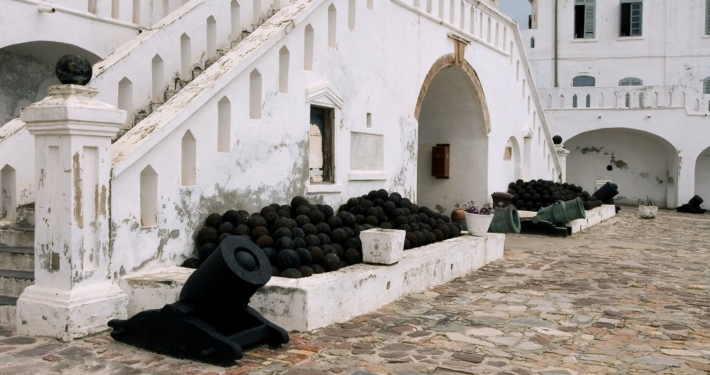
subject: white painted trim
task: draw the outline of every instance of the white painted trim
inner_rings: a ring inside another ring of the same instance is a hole
[[[306,88],[306,102],[312,104],[318,105],[330,108],[335,108],[342,109],[344,105],[344,102],[340,95],[335,92],[328,83],[319,83]]]
[[[348,178],[351,181],[383,181],[387,180],[388,176],[386,172],[376,171],[350,171]]]
[[[343,189],[342,185],[336,184],[312,184],[306,186],[306,194],[328,194],[341,193]]]

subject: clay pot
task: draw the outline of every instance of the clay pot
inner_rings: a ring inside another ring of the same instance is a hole
[[[463,209],[454,209],[452,212],[451,217],[451,221],[457,224],[459,224],[465,217],[465,213]]]

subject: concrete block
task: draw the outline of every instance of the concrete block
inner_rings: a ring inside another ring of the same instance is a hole
[[[360,233],[360,238],[362,243],[363,261],[370,264],[377,264],[390,265],[398,262],[402,259],[405,236],[406,232],[402,230],[395,230],[375,228],[370,230],[364,231]]]
[[[567,224],[568,229],[572,235],[573,234],[581,231],[595,225],[616,215],[615,205],[602,205],[602,206],[586,211],[586,219],[581,219],[575,220]]]
[[[34,248],[34,244],[35,234],[34,228],[24,228],[6,227],[4,228],[0,228],[0,246],[21,247]]]

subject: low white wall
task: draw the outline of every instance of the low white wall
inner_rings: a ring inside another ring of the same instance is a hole
[[[412,250],[405,251],[401,261],[391,266],[382,266],[362,264],[348,267],[338,271],[316,275],[301,279],[289,279],[274,277],[251,298],[250,305],[272,322],[289,331],[310,331],[369,312],[409,294],[421,291],[466,275],[489,263],[502,258],[505,238],[504,234],[489,234],[485,237],[464,236]],[[132,316],[143,310],[160,308],[166,304],[177,301],[181,288],[193,270],[174,267],[150,273],[123,277],[119,284],[129,297],[128,316]]]

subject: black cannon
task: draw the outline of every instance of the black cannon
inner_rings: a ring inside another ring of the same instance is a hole
[[[592,194],[606,204],[614,204],[613,198],[619,194],[618,189],[618,185],[608,182]]]
[[[271,266],[267,257],[260,248],[250,241],[238,236],[230,236],[222,241],[220,245],[187,280],[180,294],[180,300],[161,309],[144,311],[127,320],[111,320],[108,324],[113,330],[111,335],[115,340],[147,350],[180,358],[191,359],[222,366],[230,366],[243,356],[242,348],[265,343],[276,348],[290,340],[285,330],[268,321],[248,305],[250,297],[270,280]]]
[[[689,203],[688,203],[676,208],[677,212],[697,214],[704,214],[707,210],[701,208],[700,206],[704,201],[700,196],[696,195],[690,199]]]

